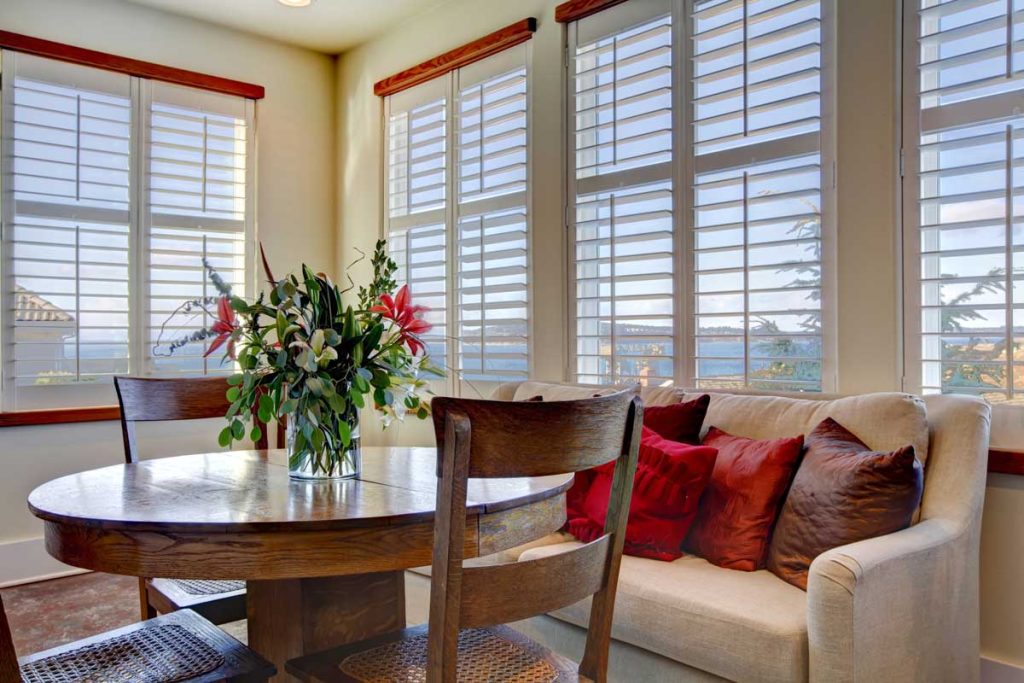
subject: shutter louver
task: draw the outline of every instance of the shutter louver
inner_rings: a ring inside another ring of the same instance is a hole
[[[671,18],[667,16],[577,48],[575,58],[575,140],[576,176],[580,178],[670,161],[672,145],[672,111]]]
[[[672,195],[669,183],[660,183],[626,190],[579,196],[576,203],[575,268],[576,293],[576,378],[579,382],[604,384],[622,381],[635,381],[656,386],[673,380],[674,304]]]
[[[694,381],[701,388],[752,388],[782,391],[821,391],[823,374],[822,267],[821,63],[821,0],[709,0],[695,3],[691,20],[693,34],[694,158],[695,178],[692,199],[694,311]]]
[[[573,23],[570,27],[572,57],[570,154],[575,166],[571,173],[575,334],[573,372],[577,382],[605,384],[632,380],[647,385],[672,384],[677,356],[675,200],[673,190],[673,27],[669,7],[653,2],[645,5],[628,3]]]
[[[1024,270],[1024,238],[1020,234],[1021,209],[1018,200],[1023,185],[1019,171],[1024,158],[1024,121],[1019,108],[1024,30],[1024,12],[1017,2],[969,0],[921,0],[917,4],[917,22],[907,30],[916,36],[919,108],[908,113],[919,135],[916,186],[912,188],[918,231],[909,248],[918,261],[908,267],[919,276],[908,280],[908,299],[919,304],[918,318],[908,322],[908,330],[916,330],[920,338],[907,340],[910,373],[923,393],[969,393],[994,401],[1018,401],[1024,389],[1024,295],[1019,277]]]
[[[26,55],[5,52],[4,119],[14,123],[6,138],[10,144],[5,175],[6,186],[4,262],[4,331],[8,333],[5,362],[5,410],[21,410],[53,407],[55,390],[72,405],[99,405],[113,402],[110,376],[129,371],[129,167],[132,114],[129,78],[85,67],[62,64]]]
[[[175,351],[173,355],[160,354],[155,349],[163,324],[184,299],[219,296],[203,268],[204,257],[236,294],[247,295],[247,245],[250,235],[246,192],[250,128],[244,100],[163,84],[154,84],[147,108],[147,179],[143,216],[146,251],[148,359],[147,373],[160,375],[226,373],[232,371],[234,365],[222,362],[219,353],[203,358],[209,342],[195,342]],[[210,326],[214,321],[205,314],[182,320],[171,332],[176,337]]]
[[[396,279],[399,285],[407,284],[414,296],[414,303],[430,308],[424,314],[423,318],[434,326],[422,338],[429,354],[436,364],[443,363],[447,353],[446,296],[446,249],[445,226],[441,223],[392,231],[389,238],[389,252],[398,267]]]
[[[456,222],[456,281],[458,346],[457,361],[461,379],[503,381],[527,378],[529,371],[528,342],[528,223],[526,203],[527,171],[527,77],[525,65],[508,72],[485,76],[482,80],[460,88],[458,99],[459,116],[456,137],[459,197]],[[495,71],[487,60],[474,66],[476,70]],[[516,52],[498,56],[498,60],[517,57]],[[460,73],[460,83],[469,79],[464,71]]]

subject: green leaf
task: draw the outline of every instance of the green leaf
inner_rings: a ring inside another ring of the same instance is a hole
[[[376,388],[373,392],[374,400],[375,404],[379,406],[386,405],[386,398],[382,389]]]
[[[416,409],[419,403],[419,398],[413,395],[409,395],[404,399],[404,403],[408,409]]]
[[[245,435],[245,427],[244,423],[237,419],[234,419],[231,424],[231,435],[234,440],[242,440]]]
[[[279,415],[283,416],[288,415],[294,413],[297,409],[298,405],[298,401],[293,398],[289,398],[282,402],[279,411]]]
[[[353,377],[353,385],[360,393],[364,393],[368,392],[370,388],[369,384],[365,378],[362,375],[358,374]]]
[[[338,425],[338,430],[342,440],[343,447],[348,448],[351,442],[351,430],[349,426],[346,422],[342,421]]]
[[[363,352],[363,348],[360,344],[356,344],[352,349],[352,363],[358,366],[362,364],[364,357]]]
[[[232,441],[233,432],[232,431],[232,427],[229,425],[221,430],[218,436],[218,444],[222,447],[229,447]]]
[[[262,437],[263,431],[258,425],[254,425],[250,433],[250,440],[254,442],[258,442]]]
[[[327,328],[325,331],[325,343],[329,346],[336,346],[341,340],[341,338],[337,331],[332,328]]]
[[[227,381],[228,385],[237,386],[242,384],[246,376],[239,374],[235,374],[228,377]]]
[[[226,391],[226,397],[229,402],[234,402],[239,398],[240,394],[240,389],[233,386]]]
[[[340,414],[344,414],[347,407],[347,401],[339,394],[335,393],[327,398],[328,404],[335,413]]]
[[[268,394],[264,394],[260,396],[258,407],[258,419],[264,423],[269,423],[273,418],[274,411],[273,408],[273,398]]]
[[[323,392],[323,385],[321,381],[318,377],[310,377],[306,379],[305,385],[314,396],[321,396]]]
[[[364,408],[365,404],[362,392],[355,390],[349,392],[349,399],[351,403],[360,409]]]
[[[417,416],[420,420],[425,419],[429,416],[429,411],[422,405],[417,412]]]

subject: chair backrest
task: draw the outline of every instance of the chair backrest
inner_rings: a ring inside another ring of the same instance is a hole
[[[2,597],[0,597],[0,683],[21,683],[21,677],[16,652],[14,647],[12,634],[3,605]]]
[[[121,421],[125,452],[125,462],[130,463],[137,462],[139,457],[135,434],[135,422],[189,420],[223,417],[231,404],[225,395],[229,387],[224,376],[188,378],[143,378],[122,376],[113,378],[121,410]],[[267,448],[266,429],[262,429],[263,435],[256,448]]]
[[[611,395],[572,401],[518,402],[435,398],[432,403],[438,446],[438,482],[434,538],[428,650],[428,681],[455,682],[459,630],[507,623],[559,609],[593,594],[588,636],[579,674],[596,681],[605,681],[615,593],[641,433],[643,403],[632,389]],[[604,532],[594,541],[567,552],[545,558],[481,567],[463,567],[468,477],[540,476],[584,470],[613,461],[615,466]]]

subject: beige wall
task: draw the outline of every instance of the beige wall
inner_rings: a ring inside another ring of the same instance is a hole
[[[552,21],[554,1],[453,0],[340,57],[338,72],[340,204],[340,268],[354,247],[367,250],[378,236],[381,223],[380,101],[372,94],[372,82],[526,16],[536,16],[540,24],[532,43],[534,69],[532,110],[534,358],[537,378],[562,379],[566,346],[565,303],[565,241],[562,225],[562,27]],[[837,1],[836,82],[836,91],[827,95],[835,106],[837,177],[835,242],[837,387],[843,393],[900,390],[902,373],[898,171],[899,124],[897,0]],[[987,656],[1024,666],[1024,588],[1020,581],[1020,562],[1024,555],[1024,488],[1021,478],[993,476],[989,483],[983,539],[983,650]],[[369,442],[430,443],[431,435],[424,425],[412,424],[403,432],[382,437],[377,429],[366,429]],[[1013,444],[1008,426],[1024,427],[1021,418],[1002,415],[996,437]]]
[[[260,84],[266,87],[266,98],[257,104],[258,158],[257,230],[279,272],[306,260],[317,269],[334,272],[335,238],[335,58],[116,0],[1,0],[0,29]],[[38,567],[38,563],[17,564],[26,554],[41,561],[40,524],[28,513],[24,501],[34,486],[62,474],[118,462],[121,457],[120,431],[116,423],[0,429],[0,457],[5,474],[0,480],[0,583],[17,578],[19,572]],[[215,424],[204,428],[154,430],[144,444],[151,455],[209,450],[215,445]]]

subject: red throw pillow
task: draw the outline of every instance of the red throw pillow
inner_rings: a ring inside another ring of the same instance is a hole
[[[661,437],[644,426],[642,436],[627,525],[624,553],[631,555],[669,561],[682,557],[681,545],[697,512],[698,501],[710,478],[717,454],[714,448],[678,443]],[[569,519],[567,530],[581,541],[588,542],[598,538],[603,532],[614,471],[615,462],[611,462],[591,470],[593,474],[583,505],[584,515]]]
[[[670,405],[645,407],[643,421],[643,426],[652,430],[658,435],[672,441],[696,445],[700,444],[700,433],[710,400],[710,395],[703,395],[693,400]],[[567,521],[587,517],[582,508],[590,486],[594,478],[594,469],[576,473],[574,482],[566,495]],[[539,395],[526,399],[529,401],[543,401],[543,397]]]
[[[803,445],[803,436],[773,440],[760,441],[731,435],[712,426],[702,444],[718,449],[718,455],[711,478],[686,542],[686,549],[718,566],[748,571],[765,567],[770,534],[799,461]]]
[[[644,406],[643,426],[649,428],[662,437],[672,441],[696,445],[700,444],[700,434],[710,401],[710,396],[706,394],[692,400],[675,404],[656,406]]]

